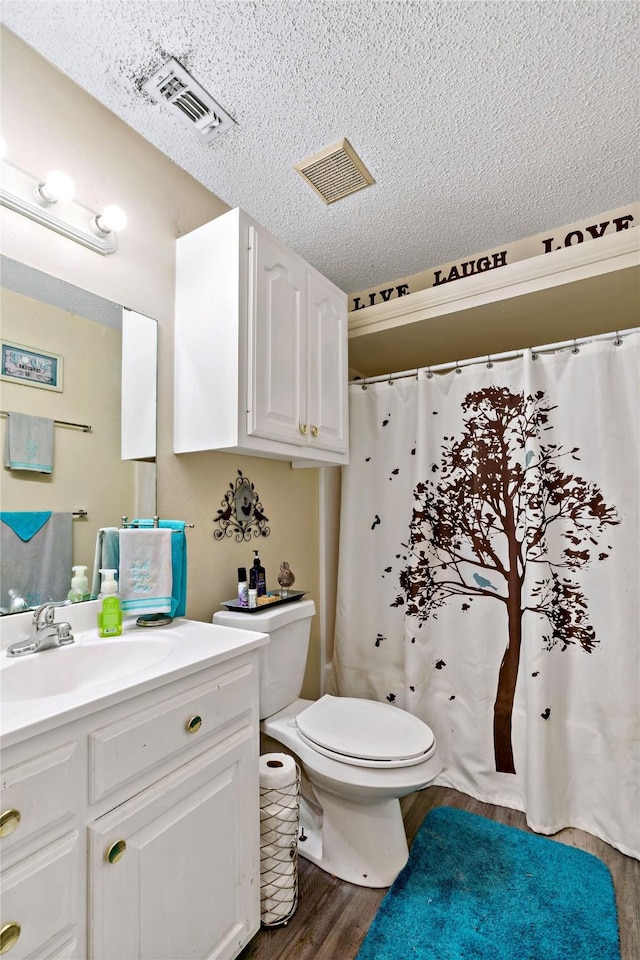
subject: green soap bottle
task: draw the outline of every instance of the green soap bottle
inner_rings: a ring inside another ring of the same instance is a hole
[[[117,594],[117,584],[115,580],[116,570],[107,569],[99,571],[103,576],[99,598],[102,602],[97,618],[98,634],[102,638],[115,637],[122,635],[122,613],[120,600]]]

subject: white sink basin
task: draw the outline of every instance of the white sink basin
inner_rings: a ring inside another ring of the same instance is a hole
[[[0,675],[0,694],[3,700],[12,701],[57,696],[125,678],[160,662],[169,655],[170,647],[165,638],[145,636],[142,638],[122,638],[103,640],[92,640],[87,644],[80,642],[10,660],[4,663]]]
[[[7,657],[8,647],[29,637],[32,627],[32,612],[0,617],[0,747],[4,749],[36,733],[49,731],[69,720],[147,692],[171,680],[196,676],[199,671],[267,644],[268,636],[260,632],[177,618],[169,626],[157,626],[152,629],[138,627],[133,617],[124,621],[122,637],[99,639],[95,626],[100,604],[98,600],[66,606],[56,618],[61,621],[69,621],[75,637],[74,643],[47,651],[16,657]]]

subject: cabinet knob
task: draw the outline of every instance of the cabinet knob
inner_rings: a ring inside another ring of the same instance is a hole
[[[301,433],[301,434],[306,435],[307,433],[307,424],[301,424],[303,423],[299,424],[299,429]]]
[[[10,809],[0,813],[0,837],[4,837],[9,835],[14,832],[17,828],[21,819],[21,815],[19,811],[15,809]]]
[[[312,436],[316,437],[317,436],[319,431],[317,426],[313,425],[311,427],[311,432]]]
[[[108,849],[105,854],[105,858],[110,864],[114,864],[121,860],[126,850],[127,845],[125,840],[121,839],[113,843]]]
[[[9,922],[0,929],[0,954],[5,954],[15,945],[19,938],[21,933],[21,928],[19,924],[15,922]]]
[[[197,732],[201,728],[202,724],[202,718],[198,714],[189,719],[186,725],[187,732],[192,734]]]

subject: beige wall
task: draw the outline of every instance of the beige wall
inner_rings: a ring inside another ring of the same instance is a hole
[[[237,565],[250,565],[253,545],[213,540],[213,520],[227,487],[241,469],[255,485],[269,520],[272,535],[257,542],[270,586],[274,585],[280,561],[287,560],[296,576],[296,586],[306,590],[318,603],[318,470],[294,470],[284,462],[211,454],[172,455],[173,319],[176,238],[224,212],[228,207],[8,31],[1,29],[1,130],[9,148],[8,160],[31,173],[43,175],[52,168],[61,167],[75,180],[77,201],[97,210],[110,201],[121,205],[130,220],[114,256],[104,258],[2,207],[2,248],[5,255],[159,320],[159,389],[158,510],[163,517],[182,518],[197,525],[188,532],[189,582],[187,616],[208,621],[221,600],[234,596]],[[319,617],[315,618],[304,694],[315,697],[319,690]],[[140,98],[140,109],[161,109]],[[177,122],[167,115],[166,123]]]

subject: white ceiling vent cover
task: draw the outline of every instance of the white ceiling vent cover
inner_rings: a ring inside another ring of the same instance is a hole
[[[226,112],[193,78],[175,58],[172,58],[144,83],[142,88],[156,101],[163,104],[203,140],[207,142],[232,126],[235,122]]]
[[[327,205],[375,183],[374,179],[347,139],[343,139],[305,160],[295,164],[295,168]]]

